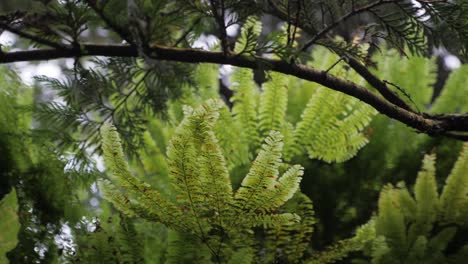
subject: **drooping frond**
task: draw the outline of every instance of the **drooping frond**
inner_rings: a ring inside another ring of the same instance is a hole
[[[174,224],[177,226],[181,223],[185,226],[191,227],[191,222],[187,220],[182,220],[183,216],[175,205],[161,197],[159,193],[151,189],[149,185],[143,182],[131,174],[128,168],[128,165],[124,157],[118,134],[114,126],[107,124],[102,127],[101,131],[103,139],[103,144],[102,142],[105,163],[111,175],[111,179],[116,182],[117,186],[127,191],[130,197],[128,197],[107,181],[101,181],[101,185],[107,194],[106,198],[110,200],[117,208],[132,215],[139,215],[144,218],[148,218],[155,217],[161,222],[170,226]],[[134,199],[138,200],[136,202],[132,201]]]

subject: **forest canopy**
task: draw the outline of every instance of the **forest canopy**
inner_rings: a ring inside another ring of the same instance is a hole
[[[443,1],[409,0],[263,0],[210,0],[206,1],[124,0],[9,0],[0,2],[0,263],[465,263],[468,258],[468,144],[468,69],[468,2],[464,0]],[[44,65],[53,65],[60,73],[54,76],[33,72]]]

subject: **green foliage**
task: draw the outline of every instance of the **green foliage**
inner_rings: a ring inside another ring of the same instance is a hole
[[[118,136],[114,128],[108,125],[104,126],[102,132],[104,136],[103,148],[106,164],[118,189],[109,182],[102,182],[107,198],[120,210],[130,216],[136,215],[150,221],[158,221],[207,246],[213,258],[229,260],[235,248],[247,244],[238,235],[246,237],[243,239],[253,240],[251,234],[254,227],[272,228],[281,225],[286,225],[300,221],[300,216],[287,212],[279,214],[272,213],[291,198],[298,188],[302,170],[300,166],[292,166],[278,179],[278,169],[281,163],[281,135],[276,132],[270,133],[239,190],[233,193],[225,160],[213,130],[217,118],[220,105],[218,101],[211,100],[196,109],[186,109],[186,116],[171,139],[168,149],[168,164],[176,199],[176,203],[167,200],[149,186],[131,175],[124,159]]]
[[[67,161],[64,156],[60,157],[53,149],[49,137],[39,133],[32,133],[29,129],[31,125],[31,117],[29,112],[31,101],[31,88],[21,84],[17,76],[5,68],[1,68],[0,81],[2,88],[0,92],[0,106],[2,113],[0,120],[0,149],[2,153],[0,161],[0,179],[1,183],[0,196],[2,197],[13,188],[16,192],[18,211],[18,220],[20,224],[17,240],[16,247],[8,252],[8,258],[11,263],[36,262],[48,262],[58,258],[60,247],[54,243],[55,236],[60,234],[63,222],[75,223],[83,213],[77,193],[77,189],[72,188],[89,185],[95,175],[89,171],[78,174],[73,168],[64,169]]]
[[[417,110],[435,113],[467,111],[465,100],[466,65],[452,73],[439,97],[431,101],[436,68],[434,59],[400,57],[400,53],[425,54],[429,46],[442,44],[451,52],[466,55],[467,4],[463,1],[242,1],[234,0],[214,1],[120,0],[98,1],[68,0],[40,1],[1,2],[0,27],[23,32],[21,39],[33,34],[33,46],[70,50],[83,50],[81,43],[132,45],[141,59],[113,58],[93,61],[91,66],[77,58],[65,81],[38,76],[36,80],[61,98],[44,104],[39,93],[32,107],[32,90],[24,86],[11,71],[0,68],[0,190],[0,209],[15,196],[18,208],[0,216],[0,263],[5,251],[11,263],[199,263],[216,262],[239,263],[318,263],[359,261],[360,251],[374,263],[464,263],[468,257],[466,242],[468,206],[466,188],[467,155],[466,146],[447,179],[434,175],[447,175],[461,143],[413,133],[408,127],[379,115],[370,107],[355,99],[308,82],[270,72],[262,57],[271,57],[294,64],[300,62],[361,85],[366,83],[341,60],[349,56],[368,62],[367,43],[375,46],[385,39],[388,46],[398,48],[375,53],[376,75]],[[234,69],[231,82],[233,108],[211,99],[218,96],[218,65],[200,65],[195,67],[159,60],[158,55],[147,52],[156,45],[178,48],[193,48],[200,36],[218,37],[221,43],[208,48],[212,51],[222,51],[229,59],[241,56],[255,61],[267,80],[257,86],[249,69]],[[358,229],[355,237],[340,241],[370,217],[382,182],[404,180],[412,186],[421,155],[429,151],[437,152],[438,162],[428,155],[411,194],[404,184],[386,186],[380,195],[378,216]],[[107,206],[98,190],[87,190],[95,178],[91,154],[99,154],[101,142],[110,179],[100,181],[104,196],[111,200],[120,213]],[[274,14],[286,23],[269,33],[264,13]],[[227,28],[237,25],[241,27],[240,35],[225,38]],[[66,226],[73,234],[66,243],[59,241]],[[14,49],[30,48],[30,42],[16,41]],[[7,228],[3,217],[14,219],[17,228]],[[2,242],[5,236],[11,237],[11,246],[4,250]],[[437,182],[446,181],[440,196]],[[306,44],[310,39],[314,49],[310,55]],[[338,33],[346,35],[345,40],[333,37]],[[303,177],[302,191],[308,195],[297,192]],[[122,145],[129,157],[127,165]]]
[[[414,189],[414,199],[410,194],[404,184],[400,183],[395,187],[390,184],[385,186],[380,195],[379,202],[379,211],[375,219],[375,237],[371,243],[372,247],[365,253],[372,256],[372,263],[458,263],[466,254],[466,238],[461,238],[466,232],[468,217],[464,206],[467,202],[466,184],[468,175],[466,170],[468,145],[465,144],[463,150],[453,168],[452,172],[447,178],[447,182],[440,197],[438,193],[435,175],[435,155],[426,155],[423,161],[422,168],[417,177]]]
[[[6,256],[6,253],[13,249],[16,245],[18,241],[17,236],[20,226],[17,213],[18,209],[18,201],[16,196],[16,192],[13,190],[0,201],[0,259],[0,263],[8,263],[8,260]]]
[[[453,71],[450,75],[446,82],[441,94],[434,103],[431,108],[431,112],[435,113],[450,112],[461,112],[459,113],[467,112],[468,110],[467,104],[463,101],[465,96],[468,92],[468,87],[464,84],[468,83],[468,65],[462,65],[461,67]]]
[[[132,220],[123,216],[114,216],[104,220],[105,221],[97,220],[93,222],[81,222],[79,228],[75,229],[75,243],[73,253],[68,253],[67,260],[71,263],[127,263],[131,264],[142,263],[143,259],[143,248],[139,236],[136,231]]]

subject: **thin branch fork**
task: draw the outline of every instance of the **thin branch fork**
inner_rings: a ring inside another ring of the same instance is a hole
[[[307,42],[302,48],[301,51],[305,51],[309,48],[314,44],[320,39],[324,37],[332,30],[340,24],[344,23],[347,20],[357,15],[368,11],[372,9],[373,8],[386,4],[397,2],[399,0],[379,0],[374,2],[360,8],[353,8],[350,12],[339,18],[329,25],[324,28],[312,37],[312,39]]]
[[[326,72],[302,65],[295,65],[281,60],[241,55],[230,56],[220,52],[207,51],[196,49],[166,47],[156,45],[149,48],[150,55],[159,60],[163,60],[190,63],[208,63],[223,64],[253,69],[265,69],[298,77],[298,78],[318,83],[329,88],[349,95],[359,99],[373,107],[381,113],[399,121],[421,132],[434,136],[442,135],[454,137],[464,140],[468,140],[468,115],[439,115],[435,116],[423,113],[415,113],[388,101],[364,87],[349,81],[338,78]],[[80,50],[70,45],[66,48],[58,49],[47,49],[9,52],[0,54],[0,63],[9,63],[23,61],[48,60],[63,58],[70,58],[88,56],[127,57],[138,57],[138,52],[136,47],[128,45],[104,45],[82,44]]]
[[[350,66],[381,94],[388,101],[406,110],[414,113],[415,111],[402,99],[394,92],[388,88],[386,83],[381,80],[369,71],[366,66],[362,64],[357,60],[348,56],[346,60]],[[362,7],[353,9],[352,11],[340,18],[335,22],[326,27],[318,33],[306,44],[307,48],[315,43],[320,39],[325,37],[327,33],[334,29],[334,28],[348,19],[363,12],[366,12],[378,6],[385,4],[393,3],[401,0],[379,0]],[[289,17],[285,12],[283,12],[270,0],[269,3],[271,9],[269,13],[284,21],[288,21]],[[296,25],[305,31],[310,33],[314,32],[314,29],[307,25],[303,24]]]

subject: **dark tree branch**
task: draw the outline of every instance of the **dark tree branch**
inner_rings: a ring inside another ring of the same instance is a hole
[[[332,30],[339,25],[343,23],[350,18],[362,13],[366,12],[378,6],[391,3],[397,2],[399,0],[379,0],[375,2],[374,2],[362,7],[357,9],[353,8],[353,10],[345,15],[339,18],[329,25],[324,28],[312,37],[312,39],[304,45],[301,51],[305,51],[318,41],[320,39],[324,37]]]
[[[228,54],[230,53],[230,49],[229,45],[225,22],[225,13],[224,0],[209,0],[213,14],[215,20],[217,25],[218,25],[222,50],[223,50],[224,54]]]
[[[371,85],[386,99],[396,105],[408,111],[414,112],[409,105],[397,95],[397,94],[387,87],[386,83],[370,72],[367,67],[362,64],[354,58],[348,57],[347,61],[350,66],[362,77]]]
[[[432,115],[409,111],[381,97],[364,87],[343,79],[338,78],[326,72],[302,65],[294,65],[281,60],[241,55],[230,56],[220,52],[214,52],[195,49],[173,48],[162,46],[151,46],[148,51],[152,57],[156,59],[189,63],[208,63],[223,64],[254,69],[266,69],[294,76],[306,80],[318,83],[329,88],[357,98],[375,108],[379,112],[431,136],[444,135],[456,135],[460,132],[468,132],[468,115]],[[82,44],[81,49],[77,49],[70,45],[65,49],[49,49],[11,52],[0,54],[0,63],[8,63],[22,61],[47,60],[71,57],[96,56],[123,57],[138,57],[137,47],[125,45],[100,45]]]
[[[6,23],[2,22],[0,22],[0,28],[11,32],[19,36],[37,43],[45,45],[54,48],[58,49],[62,49],[63,45],[59,43],[54,42],[28,33],[14,27]]]
[[[127,30],[121,27],[115,23],[109,18],[104,14],[104,10],[98,6],[97,1],[95,0],[85,0],[85,1],[91,9],[93,9],[96,14],[100,17],[109,28],[119,35],[122,40],[124,40],[130,44],[133,44],[132,40],[131,35]]]

